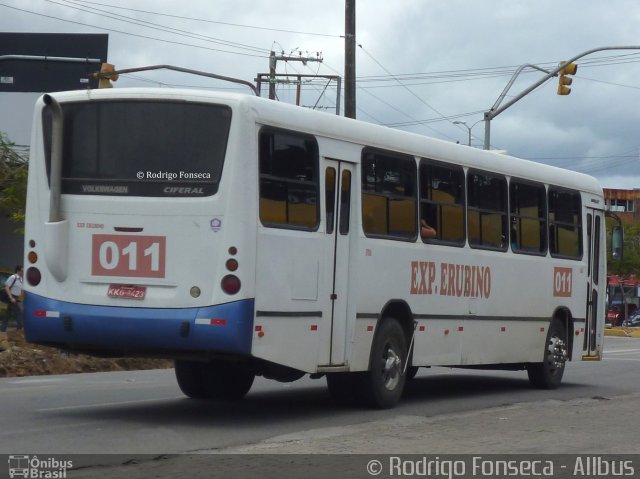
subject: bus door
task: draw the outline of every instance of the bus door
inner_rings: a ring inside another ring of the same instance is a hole
[[[354,166],[343,161],[328,159],[323,162],[324,168],[325,192],[325,228],[326,254],[324,260],[324,267],[329,274],[325,275],[324,290],[330,300],[330,327],[328,333],[331,337],[326,343],[329,347],[329,351],[324,351],[321,356],[329,359],[329,364],[334,365],[344,364],[346,351],[348,289],[349,257],[349,240],[353,229],[351,219],[353,215],[351,204],[353,195]]]
[[[604,215],[602,211],[587,208],[587,241],[588,269],[585,331],[583,343],[583,356],[600,356],[601,352],[604,321],[604,309],[601,305],[605,298],[606,278],[604,272],[604,266],[601,255],[605,246],[602,241],[604,229]]]

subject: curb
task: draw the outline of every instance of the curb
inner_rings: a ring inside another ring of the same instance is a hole
[[[610,328],[605,328],[605,336],[625,337],[629,337],[640,338],[640,328],[629,328],[614,327]]]

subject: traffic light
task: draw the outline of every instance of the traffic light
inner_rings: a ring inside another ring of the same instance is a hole
[[[99,76],[99,88],[112,88],[113,86],[110,81],[117,81],[120,75],[117,74],[102,76],[115,71],[115,65],[107,63],[102,63]]]
[[[567,75],[575,75],[577,71],[577,64],[571,63],[562,62],[560,64],[565,66],[559,71],[559,78],[557,94],[560,95],[569,95],[571,91],[569,87],[572,83],[572,78],[567,77]]]

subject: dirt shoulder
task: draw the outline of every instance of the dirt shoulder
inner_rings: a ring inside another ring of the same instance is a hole
[[[81,354],[71,354],[52,348],[26,342],[21,331],[8,331],[10,348],[0,353],[0,377],[17,377],[41,375],[51,375],[75,373],[134,370],[155,369],[173,367],[172,361],[155,359],[133,358],[125,358],[111,359],[97,358]]]
[[[168,360],[137,358],[125,358],[111,359],[97,358],[81,354],[74,354],[63,352],[57,349],[25,342],[22,331],[8,330],[10,349],[0,352],[0,377],[15,377],[93,372],[156,369],[173,367],[173,362]],[[640,328],[607,328],[604,334],[612,336],[640,337]]]

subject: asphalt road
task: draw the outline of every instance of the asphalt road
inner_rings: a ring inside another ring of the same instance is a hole
[[[382,428],[391,431],[394,423],[427,421],[433,426],[441,418],[447,418],[447,431],[455,427],[456,419],[489,411],[537,409],[539,414],[550,401],[560,404],[577,404],[590,412],[578,417],[588,427],[591,418],[598,414],[593,397],[607,405],[609,414],[618,398],[640,394],[640,339],[606,337],[605,360],[596,363],[570,362],[562,387],[552,392],[530,389],[525,372],[451,370],[443,368],[424,369],[409,385],[401,404],[393,410],[377,411],[340,408],[330,403],[324,380],[304,379],[294,383],[284,384],[258,379],[246,399],[233,403],[214,403],[190,400],[181,395],[171,370],[144,371],[1,379],[0,384],[0,401],[3,411],[0,432],[0,454],[121,454],[126,455],[225,452],[287,452],[287,442],[292,437],[302,438],[312,436],[309,431],[331,431],[336,438],[344,431],[353,436],[353,441],[342,444],[340,453],[380,452],[373,441],[369,452],[357,435],[367,436],[367,428]],[[617,444],[626,437],[617,438],[622,428],[618,420],[609,429],[598,421],[597,434],[607,437],[602,452],[618,452]],[[542,435],[540,451],[575,452],[565,438]],[[488,430],[465,431],[461,425],[459,432],[471,441],[485,441]],[[288,452],[321,453],[329,451],[308,440],[306,448]],[[640,424],[637,413],[623,421],[636,432]],[[534,419],[541,431],[545,431],[545,414]],[[520,451],[536,453],[535,446],[524,445]],[[393,434],[388,434],[387,441],[393,441]]]

